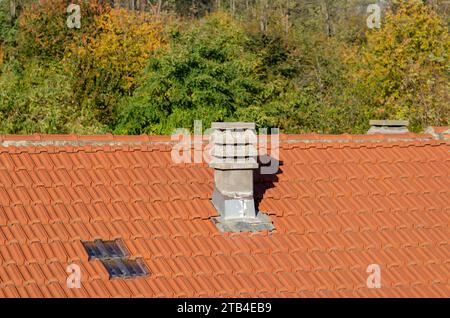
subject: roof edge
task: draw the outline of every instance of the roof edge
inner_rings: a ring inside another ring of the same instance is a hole
[[[0,135],[0,147],[16,147],[39,146],[78,146],[129,145],[164,144],[169,145],[179,143],[178,139],[172,139],[172,137],[167,135],[114,135],[110,134],[98,135],[81,135],[69,134],[65,135],[35,134],[30,135]],[[429,131],[425,133],[382,134],[360,135],[343,134],[339,135],[329,135],[313,133],[303,134],[279,134],[279,141],[285,143],[293,143],[297,142],[312,143],[351,143],[374,142],[401,142],[426,141],[442,139]],[[195,136],[191,135],[190,138],[195,143],[199,142],[204,143],[208,142],[208,136]]]

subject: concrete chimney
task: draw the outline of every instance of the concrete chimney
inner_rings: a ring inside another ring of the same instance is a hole
[[[212,123],[212,127],[213,132],[210,137],[211,155],[210,167],[214,169],[214,191],[212,197],[212,203],[221,216],[213,219],[218,228],[223,232],[259,231],[264,230],[272,230],[273,226],[268,216],[257,212],[255,208],[254,195],[254,182],[253,178],[254,170],[259,168],[257,157],[257,139],[254,123],[231,122],[223,123]]]
[[[409,122],[408,120],[370,120],[370,126],[371,126],[367,133],[368,134],[396,134],[407,133],[409,132],[408,128]]]

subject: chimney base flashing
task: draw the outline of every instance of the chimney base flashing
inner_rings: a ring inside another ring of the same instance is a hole
[[[244,197],[246,196],[238,196],[232,197],[224,195],[216,189],[213,193],[212,200],[213,205],[220,214],[222,219],[226,220],[235,219],[255,218],[256,216],[254,201],[252,196]]]
[[[227,220],[223,219],[221,216],[217,217],[213,217],[212,220],[220,232],[224,233],[227,232],[257,232],[266,230],[271,231],[275,229],[275,228],[271,221],[269,216],[260,212],[258,212],[256,217],[252,218],[229,219]]]

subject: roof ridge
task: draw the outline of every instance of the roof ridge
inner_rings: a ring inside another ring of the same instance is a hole
[[[280,135],[280,140],[287,142],[303,142],[307,143],[316,142],[329,142],[333,143],[358,142],[385,142],[408,141],[426,141],[435,140],[432,134],[418,133],[412,133],[390,134],[372,134],[368,135],[362,134],[354,134],[356,135],[348,134],[333,135],[331,134],[314,134],[292,134],[294,135],[284,134]]]
[[[0,147],[4,147],[13,146],[17,147],[32,146],[64,146],[71,145],[75,146],[94,145],[152,144],[173,144],[178,142],[172,139],[170,135],[149,135],[145,134],[139,135],[117,135],[109,134],[87,135],[65,134],[39,134],[25,135],[3,134],[0,137]],[[369,135],[361,134],[330,134],[307,133],[303,134],[279,134],[280,141],[289,143],[294,142],[316,143],[318,142],[337,143],[360,142],[386,142],[409,141],[427,141],[439,139],[431,133],[413,133],[391,134],[373,134]],[[195,135],[190,136],[196,141]],[[208,141],[204,137],[203,142]]]

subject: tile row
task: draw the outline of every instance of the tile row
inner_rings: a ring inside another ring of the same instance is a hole
[[[448,182],[448,177],[437,177],[433,178],[419,179],[414,178],[374,180],[355,179],[349,180],[317,180],[313,182],[297,181],[288,181],[272,183],[268,182],[255,185],[255,191],[256,197],[263,198],[283,199],[286,198],[308,198],[315,199],[322,197],[332,198],[336,197],[339,198],[360,196],[369,197],[378,196],[382,197],[389,196],[410,196],[407,198],[412,198],[416,196],[422,196],[426,197],[433,194],[445,197],[436,204],[447,203],[450,196],[449,189],[446,185]]]
[[[440,178],[438,182],[446,179],[447,172],[450,167],[450,162],[439,161],[435,163],[411,164],[406,163],[388,164],[377,163],[365,164],[326,164],[328,163],[310,165],[304,164],[299,164],[291,165],[283,164],[279,169],[279,173],[276,177],[279,181],[294,182],[292,181],[305,182],[330,181],[335,182],[342,182],[355,180],[374,183],[395,180],[405,181],[406,178],[411,179],[417,182],[432,180],[436,178]],[[265,180],[263,174],[260,179]],[[272,178],[269,174],[267,177]]]
[[[429,270],[434,266],[450,266],[450,258],[447,252],[449,244],[422,246],[414,244],[397,247],[391,246],[384,248],[352,244],[351,242],[345,245],[316,246],[311,236],[289,239],[274,236],[268,237],[260,237],[255,239],[236,237],[230,237],[220,242],[210,238],[144,239],[124,240],[125,245],[128,249],[132,258],[143,258],[147,261],[151,271],[157,276],[177,275],[181,273],[204,273],[208,274],[219,273],[259,272],[336,271],[352,269],[364,269],[370,264],[375,263],[387,268],[392,268],[406,266],[426,266]],[[18,244],[0,245],[0,266],[27,266],[58,263],[67,264],[74,262],[88,262],[88,255],[80,241],[68,242],[58,242],[49,243]],[[282,247],[277,247],[275,243],[282,243]]]
[[[66,204],[71,204],[82,203],[86,204],[99,202],[110,203],[122,202],[127,203],[144,202],[144,203],[160,201],[193,200],[197,198],[204,199],[209,199],[212,192],[213,184],[181,184],[173,185],[161,184],[149,186],[139,185],[129,186],[125,185],[105,186],[106,185],[87,186],[82,184],[72,187],[61,186],[49,187],[27,187],[19,186],[11,188],[0,187],[0,203],[4,206],[27,204],[36,204],[40,203],[47,205],[59,203]]]
[[[341,144],[337,143],[321,144],[290,143],[281,145],[280,157],[283,162],[288,163],[300,162],[307,163],[317,163],[324,162],[328,163],[343,162],[353,163],[374,162],[384,162],[388,163],[413,161],[414,162],[426,162],[434,160],[447,160],[447,152],[450,147],[450,143],[442,142],[418,143],[388,144]]]
[[[239,235],[221,235],[210,220],[199,220],[172,222],[159,221],[155,222],[128,222],[62,223],[44,225],[37,223],[27,226],[17,225],[0,227],[0,242],[2,259],[5,263],[10,260],[29,259],[41,246],[56,247],[70,242],[70,252],[65,257],[82,257],[79,252],[82,248],[79,241],[92,241],[96,239],[108,240],[121,239],[129,242],[129,247],[135,253],[149,253],[154,256],[201,255],[205,256],[222,254],[229,255],[242,253],[259,254],[303,252],[313,251],[372,250],[392,248],[396,249],[413,247],[436,248],[448,246],[448,226],[430,227],[383,227],[378,230],[345,228],[340,231],[330,231],[326,232],[309,228],[302,218],[296,217],[275,218],[276,230],[269,234],[253,235],[244,232]],[[46,253],[42,255],[52,259]],[[27,257],[19,256],[26,253]]]
[[[117,174],[129,181],[136,180],[136,176],[144,178],[154,179],[153,176],[176,180],[185,180],[192,176],[198,178],[205,173],[205,177],[210,176],[211,172],[207,164],[175,164],[169,151],[162,151],[158,148],[148,151],[144,148],[138,148],[139,151],[127,151],[123,150],[110,152],[100,150],[92,153],[74,152],[49,153],[44,151],[40,153],[28,153],[24,151],[17,153],[0,152],[0,171],[13,172],[22,172],[23,176],[18,176],[22,183],[41,179],[47,181],[52,177],[44,175],[43,178],[34,178],[35,174],[27,176],[27,174],[35,173],[52,172],[54,180],[68,180],[76,181],[91,177],[95,181],[99,173],[113,180],[118,177],[113,174]],[[367,148],[363,147],[358,149],[346,148],[341,149],[331,148],[308,148],[307,150],[297,149],[295,144],[289,146],[288,150],[281,150],[280,155],[281,165],[288,167],[295,166],[313,168],[317,166],[329,166],[332,172],[333,166],[348,167],[343,171],[356,169],[370,172],[374,167],[389,173],[393,168],[393,173],[411,173],[425,167],[430,171],[440,171],[439,166],[448,167],[449,161],[448,156],[449,144],[443,144],[424,146],[413,144],[409,147],[385,148],[387,147]],[[166,169],[175,171],[177,173],[164,172]],[[197,173],[188,173],[192,168]],[[402,169],[402,167],[412,167],[412,169]],[[80,176],[81,171],[89,171]],[[5,182],[13,182],[7,177]]]
[[[72,205],[59,203],[48,205],[41,204],[5,206],[0,206],[0,226],[20,224],[22,225],[38,223],[46,224],[53,223],[63,223],[111,221],[135,221],[142,220],[146,221],[169,220],[173,221],[179,220],[205,219],[218,214],[208,199],[197,198],[192,200],[157,201],[148,203],[140,202],[129,203],[117,202],[111,203],[97,202],[93,204],[76,203]]]
[[[282,216],[293,215],[337,215],[339,216],[347,214],[352,217],[355,214],[360,214],[367,215],[374,214],[378,216],[388,215],[392,213],[397,213],[402,215],[417,212],[424,213],[427,215],[436,215],[435,222],[448,222],[448,214],[450,211],[450,195],[446,193],[432,193],[417,195],[368,195],[330,197],[328,196],[305,197],[291,197],[274,192],[267,194],[258,204],[258,209],[272,215]],[[417,222],[425,222],[419,216]],[[429,217],[425,216],[425,220]]]
[[[111,240],[119,238],[126,239],[149,238],[161,238],[174,239],[178,238],[189,239],[197,237],[208,237],[219,233],[211,220],[198,218],[189,220],[177,219],[169,221],[162,219],[157,219],[150,221],[139,220],[135,221],[126,221],[122,220],[108,221],[80,222],[71,222],[69,223],[59,222],[44,224],[38,222],[30,224],[16,224],[5,226],[0,226],[0,244],[10,244],[15,243],[22,244],[27,243],[41,242],[50,243],[56,241],[92,240],[96,239]]]
[[[82,281],[103,280],[108,282],[109,275],[102,263],[98,260],[93,261],[64,263],[63,262],[55,261],[51,263],[45,263],[41,264],[37,263],[33,263],[25,265],[10,264],[5,266],[0,266],[0,284],[6,286],[11,284],[16,286],[32,284],[47,285],[53,282],[66,282],[71,272],[67,265],[74,264],[79,266]]]
[[[107,281],[100,279],[82,280],[80,289],[66,287],[66,279],[56,280],[49,280],[43,283],[29,281],[25,284],[2,283],[0,290],[0,296],[55,297],[206,297],[217,296],[222,297],[233,296],[244,297],[294,293],[302,294],[307,297],[320,293],[324,294],[331,293],[343,295],[350,293],[372,295],[376,292],[366,287],[367,272],[343,272],[319,273],[315,272],[305,273],[268,273],[225,275],[220,274],[216,275],[180,276],[171,278],[161,277],[153,277],[144,279],[126,280],[111,280]],[[425,297],[427,292],[444,293],[448,280],[435,281],[416,279],[412,276],[413,281],[408,281],[408,275],[419,275],[412,270],[399,269],[383,276],[383,286],[377,293],[387,295],[407,296],[411,289],[421,290]]]
[[[146,168],[138,167],[119,167],[88,169],[84,168],[71,169],[68,167],[63,166],[56,169],[44,168],[34,169],[15,167],[8,167],[0,166],[0,184],[4,187],[20,186],[29,187],[40,187],[70,186],[74,187],[80,185],[90,186],[101,185],[111,186],[116,185],[140,185],[198,183],[209,183],[212,179],[212,169],[195,165],[184,167],[180,165],[173,165],[165,167],[150,167]]]
[[[140,186],[129,187],[121,186],[111,187],[101,186],[91,187],[79,186],[74,188],[66,187],[46,188],[42,187],[32,188],[19,187],[15,188],[0,188],[0,225],[17,222],[21,223],[78,220],[99,220],[141,218],[139,219],[164,218],[167,214],[175,218],[208,217],[217,213],[209,201],[213,186],[209,184],[197,185],[157,186],[148,187]],[[273,187],[256,186],[255,195],[258,200],[262,200],[260,209],[272,214],[283,215],[283,211],[295,213],[299,211],[308,211],[312,213],[332,212],[349,210],[356,211],[373,211],[394,210],[403,211],[412,209],[445,210],[450,206],[450,197],[447,188],[437,188],[441,183],[426,182],[429,186],[419,193],[400,188],[405,182],[390,182],[393,188],[367,188],[365,183],[351,181],[345,186],[324,182],[313,184],[280,182]],[[339,189],[347,189],[346,193]]]
[[[388,233],[392,231],[423,229],[433,229],[448,228],[448,223],[450,220],[450,216],[447,211],[440,210],[422,209],[399,211],[392,209],[388,209],[381,211],[373,211],[373,209],[356,210],[356,212],[348,211],[337,211],[321,210],[325,213],[311,213],[310,211],[301,209],[297,210],[292,210],[287,208],[280,211],[280,214],[272,214],[278,217],[272,217],[276,228],[279,232],[284,232],[300,234],[319,233],[327,234],[351,232],[366,232],[370,235],[373,232],[383,232]],[[260,209],[265,211],[266,203],[264,202],[260,204]]]

